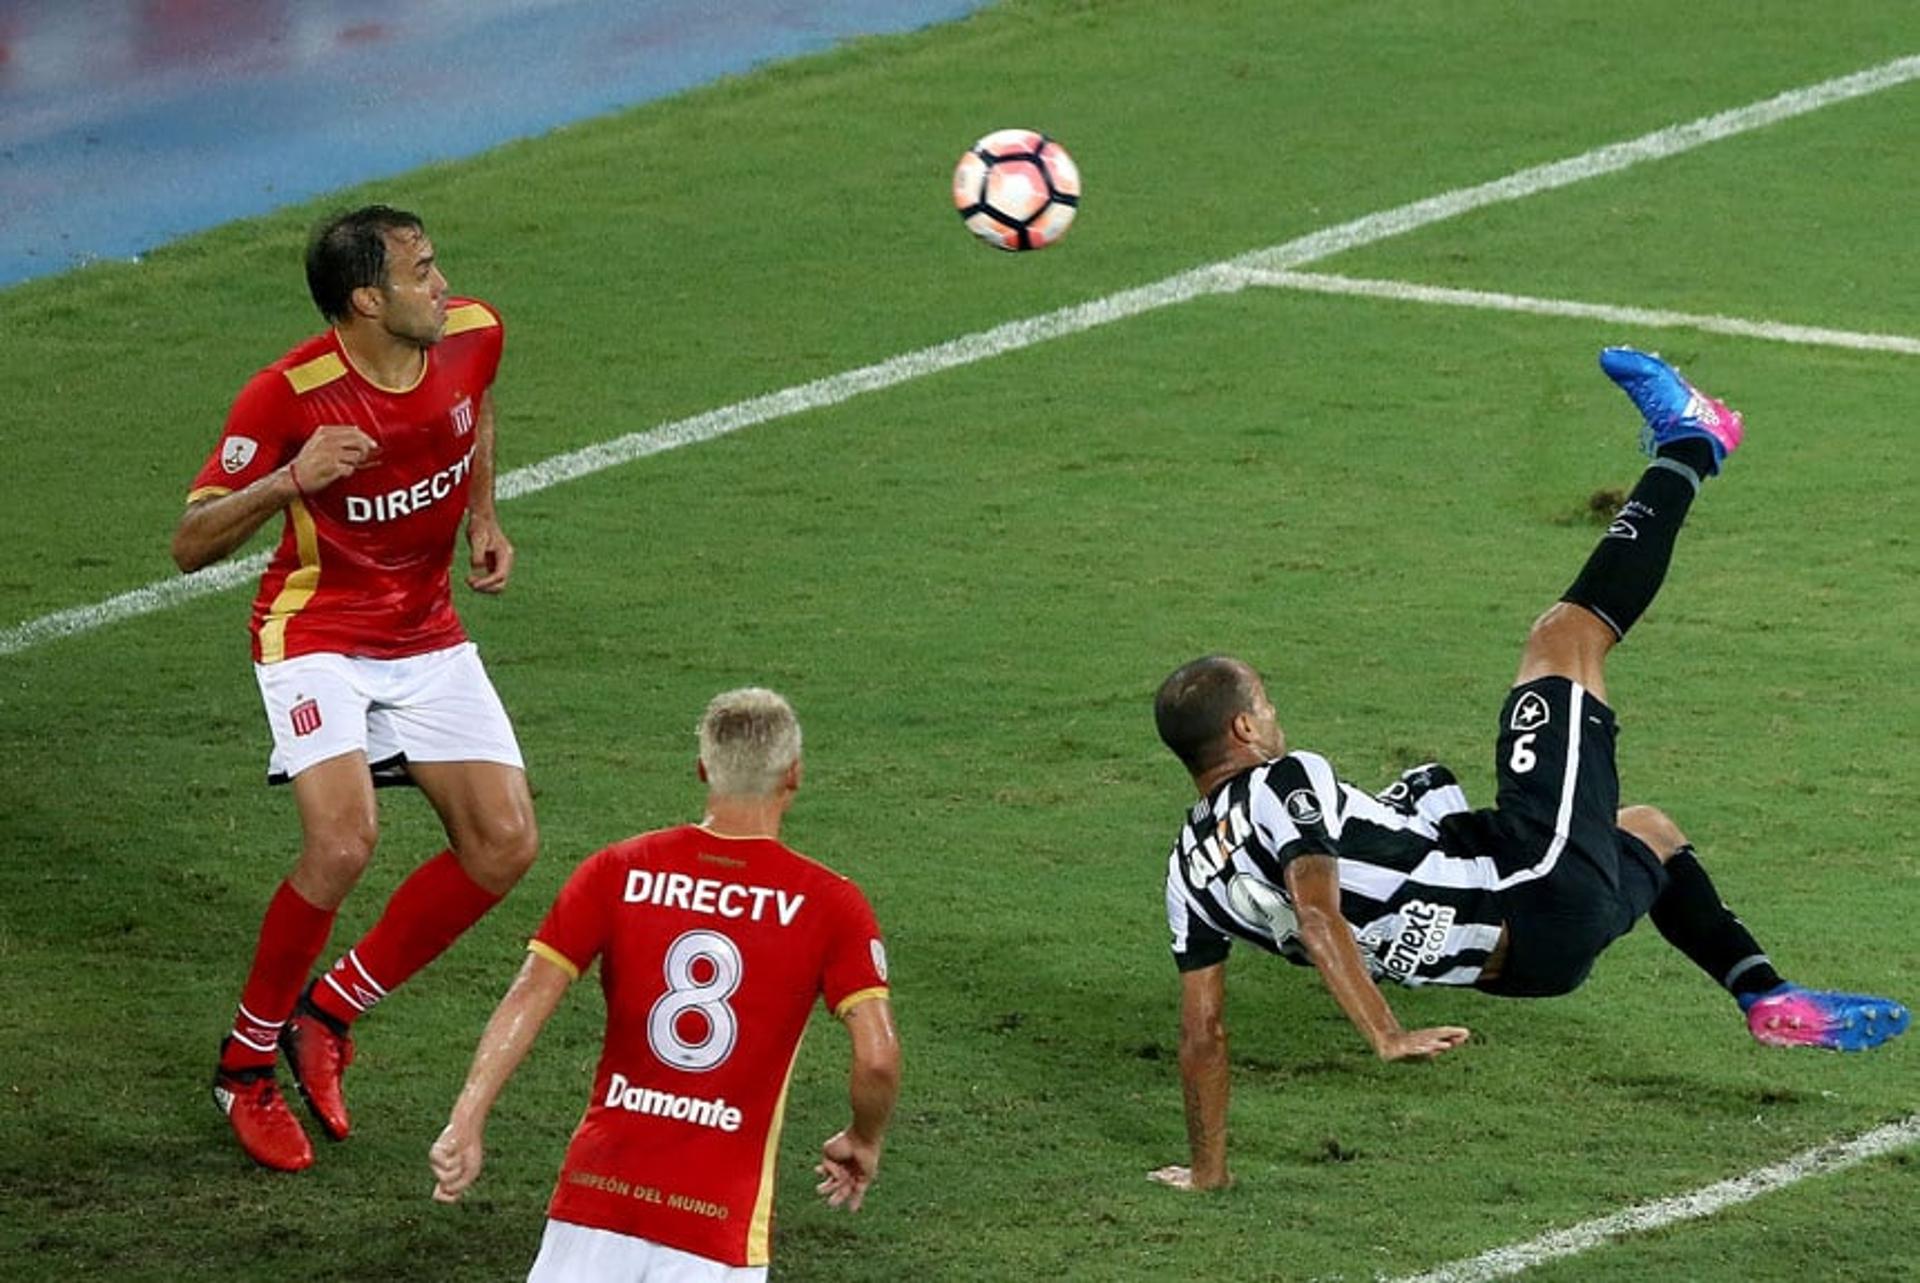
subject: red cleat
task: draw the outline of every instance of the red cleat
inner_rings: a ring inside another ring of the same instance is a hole
[[[345,1140],[352,1126],[342,1091],[343,1074],[354,1058],[354,1043],[347,1028],[303,997],[281,1034],[280,1043],[300,1095],[331,1141]]]
[[[224,1113],[246,1154],[262,1166],[281,1171],[299,1171],[311,1166],[315,1158],[311,1143],[281,1094],[273,1065],[237,1070],[217,1069],[211,1091],[216,1106]]]

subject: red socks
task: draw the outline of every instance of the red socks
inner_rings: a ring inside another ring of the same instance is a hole
[[[313,1004],[346,1026],[438,955],[502,898],[472,882],[449,850],[442,852],[418,868],[397,888],[377,924],[313,986]],[[254,959],[221,1060],[222,1068],[235,1070],[273,1065],[277,1057],[279,1036],[330,933],[336,912],[311,904],[284,880],[268,905],[261,927]]]
[[[339,1023],[347,1026],[446,949],[503,897],[479,886],[463,870],[449,849],[420,865],[395,891],[378,922],[313,985],[312,1003]]]
[[[320,908],[306,901],[288,882],[282,882],[271,900],[262,922],[252,966],[242,994],[230,1039],[226,1044],[220,1061],[225,1069],[240,1069],[273,1065],[276,1059],[279,1034],[294,1005],[312,967],[324,947],[335,918],[334,910]]]

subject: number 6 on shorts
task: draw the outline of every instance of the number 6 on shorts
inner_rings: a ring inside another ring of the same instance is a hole
[[[1531,746],[1536,737],[1536,733],[1529,732],[1520,736],[1514,741],[1509,763],[1510,769],[1519,774],[1529,773],[1537,763],[1537,755],[1532,752]]]

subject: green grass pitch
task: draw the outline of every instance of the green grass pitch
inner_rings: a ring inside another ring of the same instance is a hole
[[[807,726],[809,773],[788,837],[865,885],[888,931],[908,1078],[881,1180],[859,1217],[831,1215],[811,1198],[811,1151],[843,1119],[843,1038],[824,1017],[808,1039],[788,1110],[774,1276],[789,1279],[1391,1279],[1733,1176],[1915,1112],[1913,1046],[1845,1059],[1754,1046],[1725,998],[1642,926],[1570,998],[1526,1005],[1449,991],[1393,995],[1404,1021],[1470,1025],[1472,1044],[1426,1067],[1376,1064],[1309,974],[1243,951],[1230,966],[1235,1190],[1186,1199],[1143,1176],[1185,1153],[1159,879],[1187,782],[1152,737],[1150,691],[1175,663],[1224,648],[1264,668],[1289,735],[1364,783],[1438,756],[1487,798],[1494,716],[1529,620],[1567,584],[1597,534],[1589,499],[1636,476],[1632,412],[1593,367],[1603,343],[1655,345],[1747,414],[1751,443],[1697,506],[1663,596],[1611,666],[1626,796],[1670,809],[1788,975],[1918,999],[1920,693],[1914,356],[1258,287],[1172,306],[603,472],[502,505],[522,561],[505,598],[460,602],[522,735],[546,838],[543,860],[505,904],[364,1024],[350,1087],[358,1132],[295,1179],[251,1170],[203,1090],[266,900],[297,840],[291,799],[260,787],[267,741],[246,656],[243,589],[0,656],[0,1277],[155,1281],[224,1277],[499,1281],[522,1277],[599,1042],[598,988],[577,988],[496,1110],[483,1183],[456,1209],[431,1204],[424,1157],[531,928],[576,860],[606,841],[697,814],[691,722],[715,689],[755,681],[786,691]],[[1370,214],[1920,52],[1920,11],[1882,3],[1301,3],[1030,0],[905,38],[874,40],[348,194],[420,209],[456,288],[494,301],[510,327],[498,399],[504,469],[1096,298]],[[315,328],[297,261],[311,206],[1,294],[0,629],[163,579],[179,500],[243,378]],[[1904,85],[1641,167],[1440,223],[1312,265],[1359,277],[1913,336],[1916,84]],[[1912,1149],[1538,1270],[1539,1281],[1881,1279],[1912,1270]],[[947,170],[972,138],[1016,124],[1059,136],[1086,174],[1082,216],[1059,248],[1016,257],[980,248],[947,207]],[[439,833],[419,797],[386,795],[381,850],[334,936],[350,942]]]

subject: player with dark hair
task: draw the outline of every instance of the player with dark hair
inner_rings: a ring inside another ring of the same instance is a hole
[[[276,515],[285,523],[252,607],[253,660],[273,739],[268,780],[291,783],[303,833],[300,855],[268,905],[231,1033],[221,1046],[213,1093],[246,1153],[266,1167],[297,1171],[314,1161],[311,1143],[279,1093],[274,1064],[284,1050],[297,1085],[329,1138],[343,1139],[351,1128],[340,1080],[354,1053],[350,1029],[361,1015],[449,946],[513,886],[535,858],[538,842],[530,793],[512,726],[454,610],[448,567],[463,517],[470,554],[467,585],[489,595],[506,588],[515,555],[495,516],[493,384],[503,345],[500,318],[486,303],[452,296],[419,217],[383,205],[340,214],[314,230],[305,261],[311,294],[330,326],[251,378],[237,397],[220,440],[195,479],[171,546],[175,562],[187,573],[227,557]],[[370,860],[377,835],[376,783],[414,783],[442,819],[450,845],[403,880],[372,929],[313,984],[307,983],[341,904]]]
[[[578,866],[529,944],[529,956],[484,1032],[449,1123],[429,1152],[437,1200],[455,1202],[481,1173],[485,1124],[495,1101],[572,982],[599,958],[607,1013],[604,1045],[587,1109],[568,1149],[530,1283],[626,1283],[647,1278],[690,1283],[745,1283],[766,1278],[777,1154],[788,1084],[810,1010],[822,998],[848,1029],[850,1126],[826,1140],[817,1169],[828,1204],[857,1211],[873,1178],[898,1089],[900,1055],[891,1015],[885,952],[871,909],[855,883],[795,853],[777,839],[801,778],[801,732],[790,706],[773,691],[749,687],[715,696],[699,722],[699,775],[708,787],[703,821],[649,833],[606,847]]]
[[[1227,1185],[1226,1117],[1229,1088],[1223,963],[1236,937],[1318,970],[1339,1006],[1383,1060],[1433,1058],[1468,1039],[1465,1027],[1401,1028],[1377,983],[1464,985],[1512,998],[1562,995],[1580,985],[1605,947],[1648,913],[1663,936],[1733,995],[1758,1041],[1859,1051],[1899,1035],[1910,1022],[1907,1008],[1886,998],[1806,989],[1785,982],[1743,923],[1723,904],[1687,838],[1666,814],[1649,806],[1619,807],[1614,714],[1606,702],[1604,660],[1649,605],[1664,578],[1678,531],[1704,479],[1716,475],[1743,437],[1741,417],[1694,388],[1661,360],[1630,349],[1608,348],[1600,363],[1644,417],[1643,446],[1653,460],[1567,593],[1534,623],[1499,721],[1496,806],[1472,811],[1450,771],[1433,764],[1413,769],[1376,798],[1339,779],[1324,757],[1289,748],[1260,676],[1241,660],[1215,654],[1186,664],[1164,680],[1154,704],[1160,738],[1187,768],[1199,793],[1167,862],[1166,902],[1175,960],[1182,973],[1181,1069],[1192,1165],[1159,1168],[1153,1178],[1184,1189]]]
[[[424,237],[424,225],[417,215],[380,204],[342,213],[316,226],[310,237],[304,266],[311,296],[325,319],[331,323],[346,321],[353,315],[353,291],[364,288],[381,288],[387,283],[387,245],[390,234],[411,240]]]

